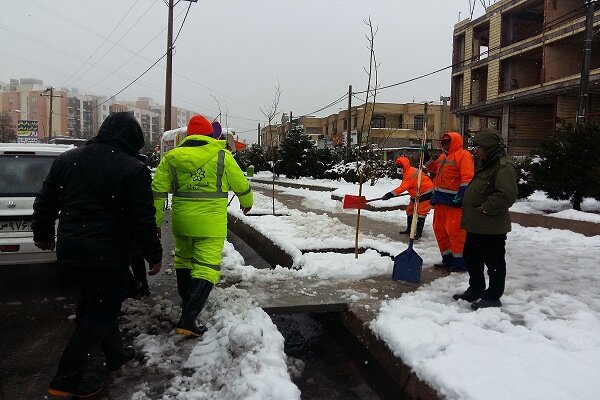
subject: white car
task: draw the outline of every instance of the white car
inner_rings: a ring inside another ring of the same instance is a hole
[[[33,209],[33,202],[45,179],[55,158],[62,153],[75,147],[71,145],[17,143],[0,143],[0,265],[40,263],[56,262],[56,255],[54,251],[43,251],[34,246],[31,228]]]

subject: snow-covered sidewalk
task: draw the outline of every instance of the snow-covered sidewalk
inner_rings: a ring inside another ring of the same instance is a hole
[[[522,227],[514,223],[507,242],[508,273],[503,308],[471,311],[468,303],[452,301],[451,294],[466,289],[468,277],[462,273],[438,279],[398,298],[384,300],[370,327],[420,378],[448,399],[597,399],[600,387],[596,377],[600,375],[600,275],[597,262],[600,258],[600,240],[568,231]],[[208,326],[208,332],[198,341],[182,340],[168,330],[178,316],[179,308],[159,296],[151,303],[129,302],[131,328],[150,333],[137,336],[133,344],[143,353],[145,367],[169,378],[166,382],[155,382],[150,374],[144,383],[135,386],[131,399],[300,399],[300,394],[287,372],[289,361],[283,351],[283,338],[269,318],[243,288],[256,282],[276,290],[279,282],[296,279],[343,282],[368,281],[370,276],[391,276],[392,260],[375,252],[361,255],[356,260],[353,254],[323,253],[302,254],[301,248],[322,249],[353,244],[353,229],[327,214],[333,210],[344,213],[339,203],[326,197],[329,193],[316,193],[300,189],[277,188],[304,198],[302,206],[314,208],[314,213],[300,212],[277,201],[275,209],[288,213],[285,217],[254,217],[249,223],[281,245],[293,256],[298,270],[278,267],[272,270],[257,269],[247,265],[231,245],[226,246],[223,273],[225,280],[240,282],[236,287],[216,287],[199,319]],[[376,235],[360,235],[361,245],[397,253],[407,246],[399,238]],[[440,257],[434,239],[418,241],[417,249],[428,267]],[[373,298],[378,288],[366,286],[365,292],[349,291],[345,299],[358,305]],[[395,225],[405,217],[402,211],[369,214],[368,218],[379,218]],[[270,211],[271,199],[257,192],[255,210]],[[240,216],[235,199],[229,211]]]

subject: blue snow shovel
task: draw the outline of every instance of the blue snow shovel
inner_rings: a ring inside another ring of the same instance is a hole
[[[418,172],[417,183],[417,195],[415,196],[414,211],[415,214],[412,220],[410,234],[408,249],[402,252],[395,257],[392,278],[394,280],[401,280],[414,283],[419,283],[421,278],[423,259],[413,248],[414,239],[417,221],[417,213],[419,202],[421,183],[422,171],[424,159],[424,152],[426,143],[427,125],[427,102],[425,106],[423,133]]]
[[[421,276],[423,260],[421,256],[413,249],[413,245],[416,225],[417,218],[413,218],[413,223],[412,221],[408,249],[402,252],[395,257],[392,279],[395,280],[400,280],[419,284]]]

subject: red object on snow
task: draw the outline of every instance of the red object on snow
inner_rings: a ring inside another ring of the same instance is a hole
[[[365,196],[361,196],[345,194],[342,203],[343,209],[359,209],[359,208],[363,209],[366,203],[377,200],[381,199],[380,197],[367,200]]]

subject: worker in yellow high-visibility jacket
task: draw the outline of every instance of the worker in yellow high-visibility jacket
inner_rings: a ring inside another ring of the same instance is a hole
[[[157,227],[161,226],[165,201],[169,193],[173,194],[171,209],[172,229],[175,240],[175,251],[174,266],[176,270],[178,290],[183,301],[182,315],[176,327],[176,332],[183,335],[201,336],[206,330],[206,326],[196,326],[196,318],[202,310],[213,286],[219,281],[222,252],[227,233],[227,217],[228,191],[231,190],[239,197],[240,207],[246,214],[253,206],[253,193],[247,180],[231,153],[225,149],[226,141],[212,138],[213,127],[207,119],[200,115],[195,115],[190,120],[187,127],[187,136],[179,145],[164,156],[157,168],[152,183],[152,190],[155,198],[156,218]]]

